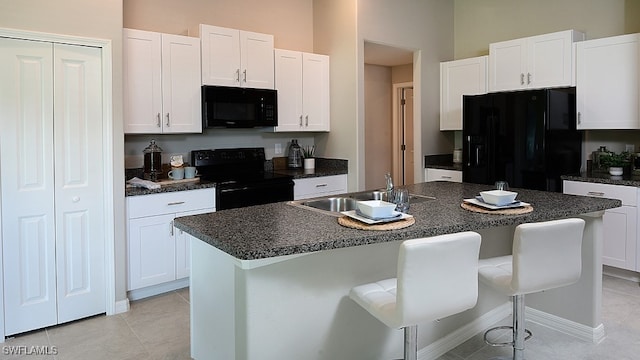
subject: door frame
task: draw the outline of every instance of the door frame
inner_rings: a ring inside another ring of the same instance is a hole
[[[102,114],[103,118],[102,125],[103,147],[103,172],[104,176],[103,197],[104,230],[105,234],[104,248],[105,266],[105,311],[107,315],[116,314],[115,265],[115,241],[114,228],[115,224],[114,211],[114,188],[113,129],[112,58],[112,41],[107,39],[98,39],[13,29],[0,28],[0,37],[37,41],[95,47],[101,49],[102,65]],[[3,311],[0,311],[0,342],[4,342],[5,332]],[[3,239],[0,231],[0,278],[3,278],[2,243]],[[0,309],[4,309],[4,289],[0,285]]]
[[[401,83],[396,83],[392,84],[393,88],[392,95],[392,165],[393,177],[400,186],[400,182],[399,180],[402,174],[400,164],[402,161],[402,153],[400,150],[400,141],[402,129],[401,114],[402,109],[399,105],[400,98],[399,94],[402,88],[414,88],[413,82],[405,82]],[[414,179],[410,179],[410,183],[415,183]],[[411,120],[415,123],[415,110],[414,113],[414,119]],[[414,130],[415,132],[415,125]]]

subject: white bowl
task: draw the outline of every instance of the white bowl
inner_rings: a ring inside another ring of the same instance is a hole
[[[514,202],[515,198],[519,193],[509,191],[501,190],[492,190],[490,191],[481,191],[480,194],[484,202],[490,204],[497,206],[501,206],[509,204]]]
[[[391,217],[397,205],[395,204],[380,200],[369,200],[367,201],[358,201],[357,205],[360,212],[368,217],[373,218],[380,218]]]

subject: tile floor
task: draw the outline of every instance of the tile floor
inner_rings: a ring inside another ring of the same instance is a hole
[[[187,288],[174,292],[133,302],[129,312],[110,317],[100,316],[38,331],[9,339],[3,344],[0,359],[101,360],[150,359],[190,359],[189,338],[189,293]],[[603,319],[607,336],[599,345],[591,344],[533,323],[528,323],[527,327],[533,331],[534,337],[526,343],[526,360],[622,360],[640,359],[640,287],[637,283],[605,276],[603,294]],[[486,359],[496,356],[507,356],[511,353],[508,349],[485,346],[481,333],[443,356],[437,360],[473,360]],[[57,355],[6,355],[6,346],[13,347],[49,346],[49,350],[57,350]],[[500,323],[510,323],[509,317]]]

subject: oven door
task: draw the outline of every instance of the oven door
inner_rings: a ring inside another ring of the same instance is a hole
[[[293,200],[293,190],[294,184],[293,180],[289,179],[285,180],[226,185],[216,187],[216,210],[221,210],[285,201],[289,201]]]

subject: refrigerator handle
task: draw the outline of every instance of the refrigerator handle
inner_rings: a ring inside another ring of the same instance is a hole
[[[467,166],[471,166],[471,136],[468,135],[466,141],[467,139],[467,148],[468,152],[467,161]]]
[[[479,147],[476,147],[475,151],[476,159],[476,164],[477,166],[480,162],[479,159],[479,151],[480,151]]]

